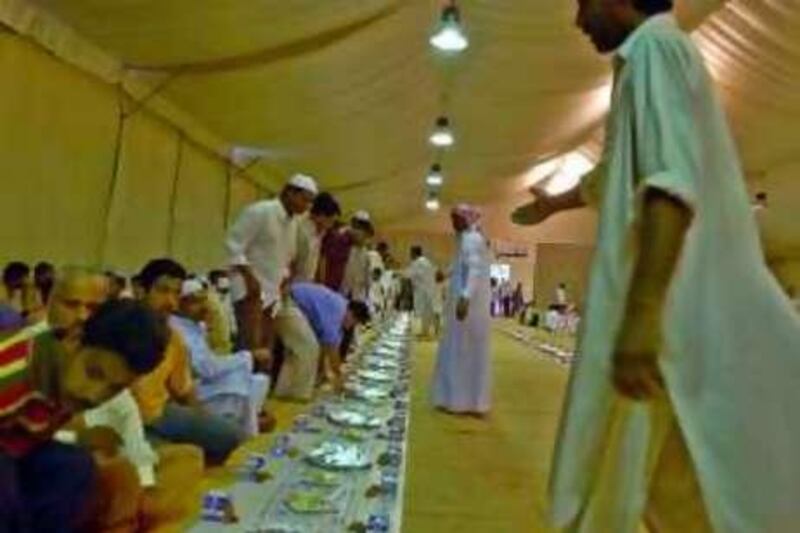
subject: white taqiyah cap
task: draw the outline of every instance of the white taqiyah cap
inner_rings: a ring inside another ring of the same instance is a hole
[[[359,221],[366,222],[370,222],[371,220],[370,214],[366,211],[364,210],[360,210],[356,212],[355,212],[352,218]]]
[[[312,177],[302,174],[295,174],[289,179],[288,184],[289,185],[296,188],[307,191],[314,195],[318,195],[318,188],[316,182]]]
[[[195,295],[204,291],[204,287],[202,283],[199,279],[193,278],[192,279],[188,279],[183,282],[181,292],[181,297],[184,298]]]

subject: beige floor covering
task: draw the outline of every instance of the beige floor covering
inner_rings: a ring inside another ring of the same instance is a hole
[[[545,498],[549,465],[568,370],[549,361],[535,356],[529,348],[495,330],[492,337],[493,397],[493,411],[486,421],[444,415],[431,409],[428,402],[429,385],[435,359],[435,343],[419,343],[416,348],[412,398],[412,414],[403,529],[404,533],[445,533],[532,532],[549,531],[544,520]]]

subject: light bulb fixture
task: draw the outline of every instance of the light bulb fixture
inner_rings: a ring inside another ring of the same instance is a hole
[[[444,179],[441,172],[442,170],[441,165],[437,164],[433,164],[428,175],[426,178],[426,184],[432,187],[440,187],[443,183]]]
[[[766,192],[759,192],[755,194],[755,198],[751,208],[755,211],[759,211],[768,208],[768,197]]]
[[[442,116],[437,119],[435,128],[430,137],[430,141],[432,145],[443,148],[450,147],[456,142],[452,131],[450,127],[450,123],[447,117]]]
[[[464,32],[460,22],[460,11],[453,0],[443,8],[436,30],[430,39],[430,44],[434,47],[442,51],[449,52],[460,52],[468,48],[469,42]]]
[[[432,212],[440,210],[440,203],[437,190],[435,189],[428,189],[426,192],[425,206],[427,210]]]

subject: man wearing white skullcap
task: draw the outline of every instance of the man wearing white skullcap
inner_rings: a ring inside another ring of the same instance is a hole
[[[259,201],[246,207],[230,229],[225,243],[233,273],[231,296],[234,301],[242,335],[246,347],[253,350],[269,346],[271,337],[272,320],[281,284],[289,274],[290,266],[296,255],[299,217],[308,211],[318,191],[315,180],[307,175],[295,174],[288,181],[277,198]]]
[[[302,174],[294,174],[289,180],[287,185],[303,191],[305,191],[315,196],[318,194],[318,188],[316,182],[312,177]]]
[[[237,424],[242,432],[248,436],[257,435],[259,427],[259,418],[269,387],[269,378],[263,374],[253,373],[255,360],[254,354],[249,351],[240,351],[232,353],[216,353],[210,345],[204,323],[208,321],[210,310],[208,296],[213,290],[206,289],[200,279],[192,278],[183,282],[178,312],[170,317],[170,325],[181,333],[188,349],[193,375],[197,378],[195,394],[202,405],[215,415],[224,417]]]

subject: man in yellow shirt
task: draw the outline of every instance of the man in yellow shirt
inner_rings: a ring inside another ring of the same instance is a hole
[[[148,436],[153,439],[179,443],[194,444],[203,449],[207,462],[214,464],[223,463],[242,441],[244,437],[236,425],[227,420],[204,411],[197,400],[194,391],[189,355],[181,335],[173,329],[162,363],[154,371],[138,380],[131,390],[139,406]],[[144,293],[143,300],[152,309],[168,317],[177,310],[183,281],[187,276],[185,269],[172,259],[157,259],[148,263],[139,274]]]

